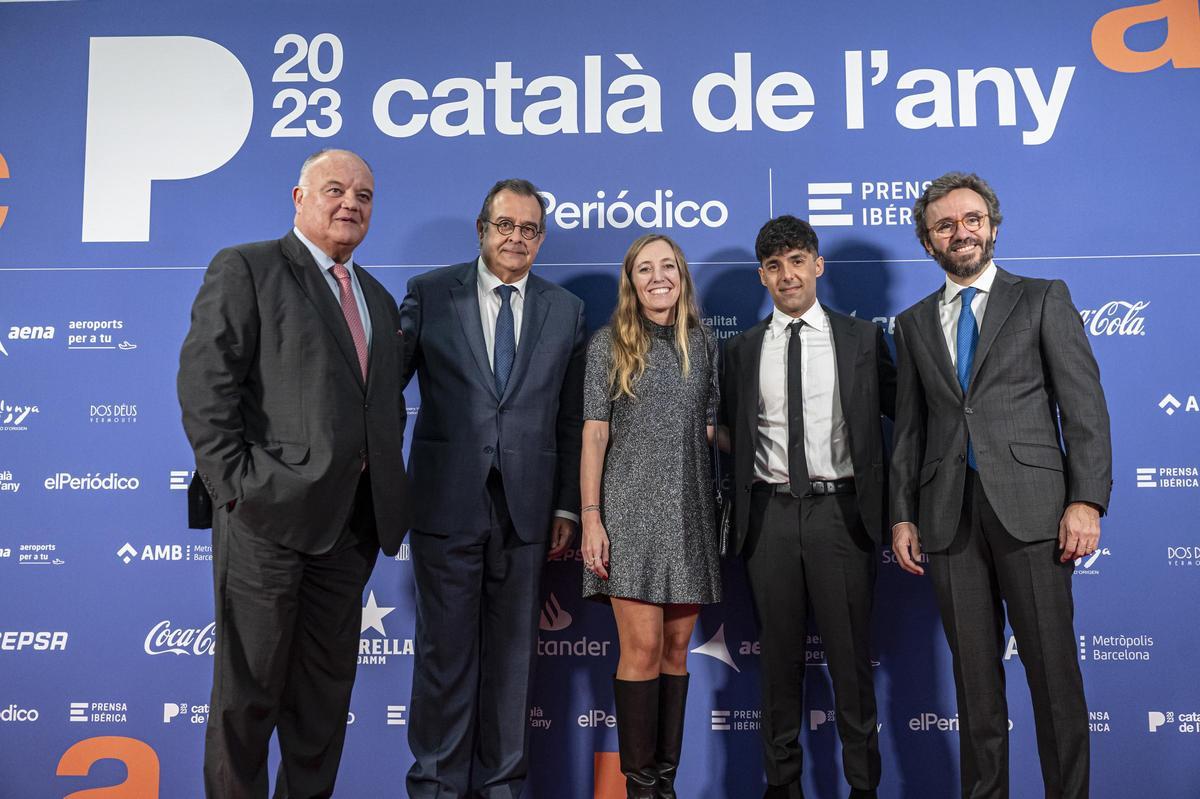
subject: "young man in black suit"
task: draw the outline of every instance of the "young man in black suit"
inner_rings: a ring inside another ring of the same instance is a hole
[[[816,282],[826,269],[814,230],[805,221],[786,215],[766,222],[755,241],[760,279],[775,303],[771,315],[727,343],[722,364],[722,421],[728,431],[734,457],[734,551],[744,555],[761,630],[763,737],[768,799],[801,798],[802,751],[798,739],[802,723],[807,619],[810,612],[820,627],[835,694],[837,724],[843,747],[843,764],[852,797],[874,797],[881,774],[869,637],[870,617],[879,544],[886,517],[886,492],[881,415],[893,416],[896,369],[879,326],[825,309],[816,299]]]

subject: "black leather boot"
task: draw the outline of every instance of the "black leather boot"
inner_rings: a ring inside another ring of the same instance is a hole
[[[619,680],[614,677],[613,681],[619,749],[620,767],[626,779],[626,799],[656,799],[657,769],[655,765],[655,753],[658,729],[659,679],[640,681]]]
[[[689,675],[679,675],[661,674],[659,679],[657,747],[655,754],[658,776],[656,799],[677,799],[674,785],[679,763],[684,733],[684,723]]]

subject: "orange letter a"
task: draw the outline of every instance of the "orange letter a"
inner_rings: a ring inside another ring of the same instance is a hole
[[[1195,0],[1158,0],[1158,2],[1119,9],[1102,16],[1094,25],[1092,33],[1092,45],[1095,56],[1105,67],[1118,72],[1133,73],[1154,70],[1170,61],[1175,68],[1200,68],[1200,4]],[[1129,49],[1125,43],[1125,34],[1133,26],[1161,19],[1167,20],[1167,34],[1162,46],[1150,51],[1137,51]]]

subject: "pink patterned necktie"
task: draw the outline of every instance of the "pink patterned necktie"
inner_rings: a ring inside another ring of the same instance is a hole
[[[365,382],[367,375],[368,351],[365,331],[353,292],[350,274],[345,265],[335,263],[330,269],[338,282],[340,290],[340,304],[355,346],[362,375]]]

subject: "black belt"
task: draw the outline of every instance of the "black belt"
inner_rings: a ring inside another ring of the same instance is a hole
[[[803,496],[843,494],[854,494],[856,490],[854,478],[844,478],[836,480],[814,480],[809,482],[809,489]],[[769,483],[756,481],[752,485],[752,491],[786,495],[792,495],[790,483]]]

